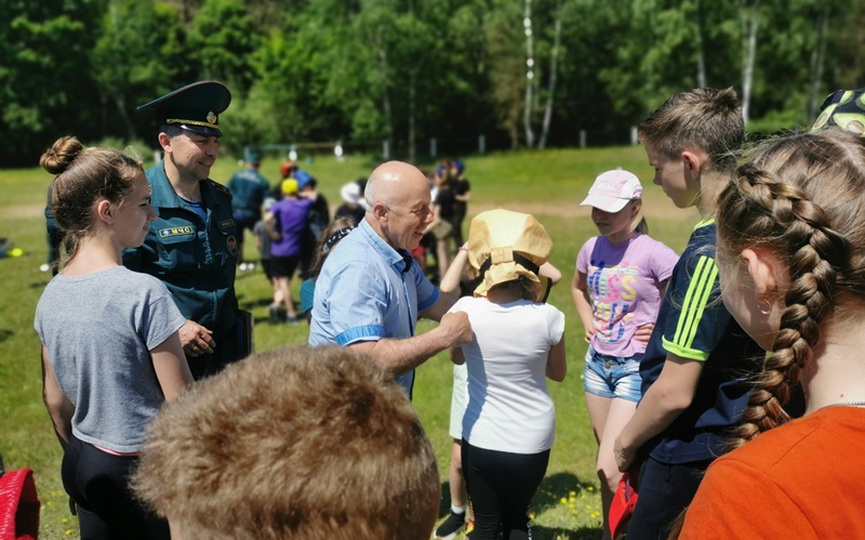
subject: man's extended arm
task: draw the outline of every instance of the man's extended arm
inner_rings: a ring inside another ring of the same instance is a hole
[[[389,370],[396,376],[409,372],[437,353],[449,348],[460,347],[472,341],[472,332],[467,315],[463,312],[456,312],[443,315],[439,326],[423,334],[403,339],[383,339],[376,341],[360,341],[348,345],[353,349],[370,355],[377,359],[382,366]]]

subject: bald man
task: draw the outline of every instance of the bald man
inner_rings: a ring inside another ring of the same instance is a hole
[[[316,282],[309,339],[311,346],[335,344],[349,347],[372,356],[392,373],[411,398],[416,367],[440,351],[469,343],[473,335],[465,313],[446,313],[456,299],[437,291],[408,252],[417,247],[432,219],[429,181],[421,171],[407,163],[392,161],[380,165],[370,175],[365,191],[368,209],[358,227],[342,240],[329,255]],[[440,322],[435,329],[419,335],[414,332],[419,315]]]

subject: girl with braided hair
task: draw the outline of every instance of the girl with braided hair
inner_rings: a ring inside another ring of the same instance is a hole
[[[859,464],[865,439],[865,331],[863,327],[865,280],[865,139],[833,128],[772,141],[738,171],[738,178],[721,193],[718,208],[718,261],[724,302],[737,321],[768,353],[733,444],[737,448],[711,465],[686,515],[681,538],[865,538],[861,496],[865,473]],[[791,421],[783,408],[797,383],[803,386],[806,402],[805,416]]]

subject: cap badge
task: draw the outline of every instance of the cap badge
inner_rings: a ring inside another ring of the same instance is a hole
[[[207,114],[206,119],[208,123],[215,124],[217,120],[217,116],[213,111],[209,111]]]

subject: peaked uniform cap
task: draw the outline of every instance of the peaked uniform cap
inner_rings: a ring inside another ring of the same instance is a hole
[[[158,117],[162,125],[176,125],[185,130],[208,136],[220,137],[222,133],[218,124],[218,115],[227,109],[231,101],[231,93],[223,83],[216,81],[199,81],[180,88],[138,107],[138,110],[153,110]]]
[[[545,229],[532,215],[500,209],[481,212],[471,221],[468,246],[468,259],[472,267],[479,272],[487,265],[480,282],[474,292],[475,296],[485,296],[493,286],[521,278],[525,278],[539,284],[539,300],[544,296],[547,288],[547,279],[538,275],[538,267],[547,262],[552,248],[552,241]],[[525,264],[520,258],[526,259],[529,264]]]

